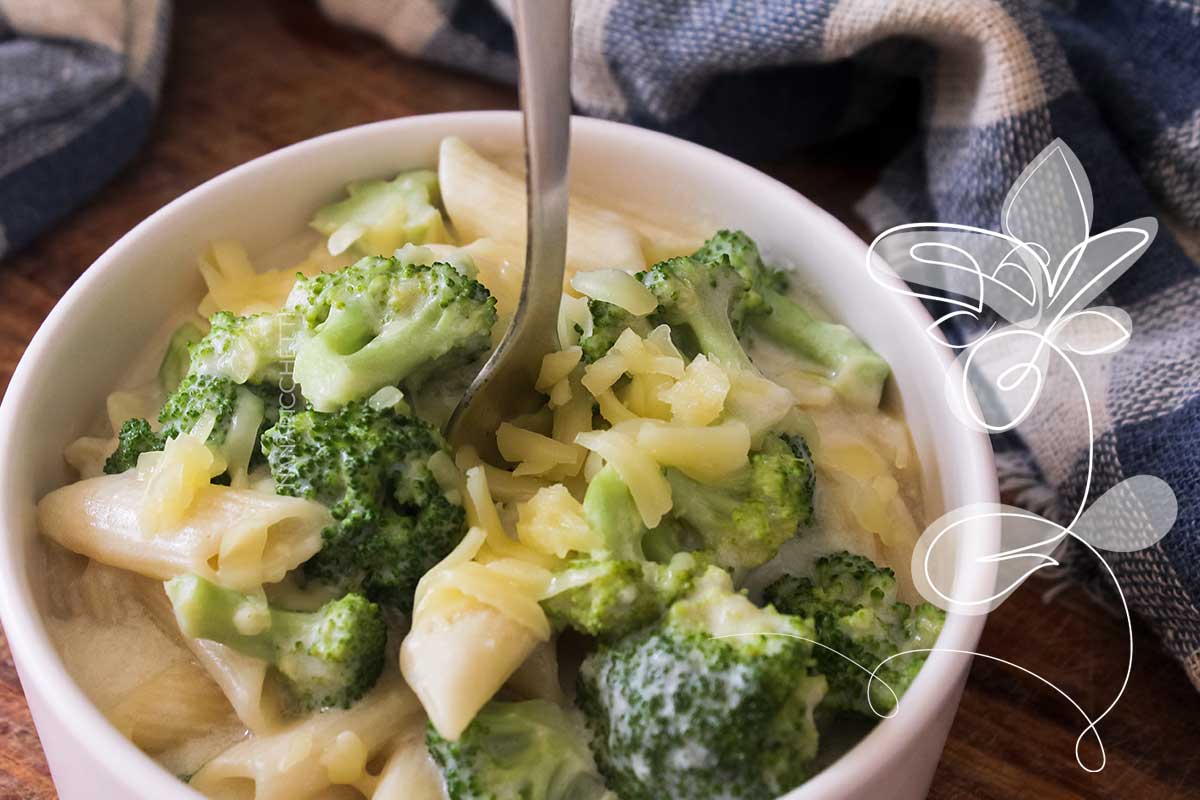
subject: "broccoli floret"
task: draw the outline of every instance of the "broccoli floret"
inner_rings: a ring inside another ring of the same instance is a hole
[[[269,609],[264,602],[189,574],[170,579],[165,585],[181,630],[186,636],[220,642],[241,653],[267,661],[274,667],[298,710],[347,707],[373,687],[384,666],[388,630],[380,607],[357,594],[349,594],[310,613]]]
[[[672,518],[693,530],[714,554],[717,563],[727,568],[748,569],[764,563],[773,557],[783,543],[796,534],[798,528],[811,520],[815,485],[814,468],[806,445],[799,436],[772,435],[766,438],[761,448],[750,454],[748,465],[715,485],[699,482],[674,469],[668,469],[666,474],[672,490]]]
[[[816,319],[800,305],[785,294],[787,287],[786,273],[765,266],[753,240],[742,231],[721,230],[706,243],[691,257],[717,270],[727,263],[741,276],[747,288],[734,314],[769,337],[819,366],[831,380],[836,391],[858,407],[874,408],[878,405],[884,384],[890,372],[888,364],[845,326]]]
[[[128,420],[124,423],[118,437],[117,449],[105,464],[105,471],[111,473],[122,472],[135,466],[141,453],[153,450],[162,450],[168,441],[182,434],[189,433],[204,419],[211,419],[212,427],[206,441],[221,453],[229,468],[223,483],[234,477],[243,478],[256,451],[260,433],[278,413],[278,391],[255,385],[240,385],[227,378],[193,373],[184,377],[175,391],[168,397],[159,414],[160,432],[154,433],[145,419]]]
[[[194,322],[187,322],[180,326],[173,334],[161,361],[158,375],[160,384],[167,393],[174,392],[188,372],[190,364],[189,348],[204,337],[203,331]]]
[[[583,352],[583,358],[589,363],[596,361],[607,353],[624,330],[632,329],[640,336],[644,337],[650,333],[651,328],[646,317],[635,315],[616,305],[603,301],[588,299],[588,309],[592,319],[592,332],[580,338],[579,344]]]
[[[584,517],[591,529],[600,535],[603,553],[613,559],[632,561],[644,561],[641,542],[647,531],[629,488],[614,467],[608,465],[595,475],[588,485],[582,505]]]
[[[283,378],[294,349],[294,343],[300,324],[295,315],[284,313],[263,313],[246,316],[237,316],[229,312],[220,311],[210,317],[210,330],[205,336],[189,348],[189,374],[200,374],[226,378],[236,383],[276,384]]]
[[[557,627],[570,627],[593,636],[605,638],[619,637],[644,626],[659,618],[674,600],[687,594],[696,576],[710,562],[703,554],[677,553],[668,563],[583,558],[570,560],[555,577],[575,587],[543,601],[543,607]]]
[[[738,338],[737,325],[748,286],[744,279],[726,262],[708,264],[692,257],[677,257],[659,263],[637,276],[659,302],[654,317],[671,326],[673,335],[685,333],[690,334],[695,350],[715,358],[724,364],[751,370],[755,369]]]
[[[583,662],[578,678],[578,701],[592,733],[592,748],[602,775],[622,800],[707,800],[714,797],[751,800],[778,796],[810,776],[819,738],[812,716],[826,689],[824,678],[814,672],[810,640],[815,633],[809,621],[754,607],[744,596],[733,592],[728,574],[711,567],[689,597],[674,604],[661,623],[600,648]]]
[[[401,174],[393,180],[369,180],[352,183],[347,186],[348,198],[320,209],[310,223],[313,228],[330,239],[330,248],[339,253],[351,246],[362,255],[386,255],[408,243],[420,244],[445,242],[449,240],[441,214],[435,204],[439,201],[436,173],[428,170],[419,170]]]
[[[168,397],[159,415],[162,432],[167,439],[189,432],[204,418],[210,417],[215,421],[206,443],[218,448],[228,465],[230,476],[244,477],[259,448],[260,434],[278,417],[279,389],[255,384],[238,384],[227,378],[194,373],[186,376],[175,392]]]
[[[447,444],[435,428],[407,413],[405,408],[373,408],[366,402],[354,402],[333,413],[282,411],[277,424],[262,435],[262,444],[279,494],[314,499],[330,508],[335,522],[323,532],[323,548],[303,566],[307,578],[344,589],[364,592],[373,600],[409,613],[416,584],[421,576],[451,551],[464,535],[465,511],[449,500],[430,469],[428,461],[438,453],[449,459]]]
[[[432,724],[428,724],[426,740],[429,752],[440,769],[449,800],[617,800],[616,796],[607,790],[595,767],[582,727],[567,711],[545,700],[531,700],[517,703],[493,701],[483,707],[457,741],[451,742],[440,736]]]
[[[871,704],[880,715],[891,710],[907,689],[925,661],[927,652],[901,656],[884,663],[875,682],[868,674],[889,657],[905,650],[932,648],[940,632],[946,613],[927,602],[913,608],[898,600],[894,571],[877,566],[865,557],[843,552],[817,559],[814,579],[786,576],[767,587],[763,597],[781,612],[809,617],[816,622],[817,640],[833,650],[819,647],[814,651],[819,667],[829,680],[830,692],[825,702],[830,708],[872,715]],[[857,662],[867,672],[844,659],[843,655]]]
[[[193,373],[183,378],[176,391],[169,396],[160,411],[159,418],[163,434],[168,439],[190,431],[206,415],[213,417],[214,425],[207,441],[217,446],[224,442],[237,409],[242,391],[251,397],[255,396],[229,379]]]
[[[108,457],[103,468],[106,474],[118,474],[136,467],[139,456],[144,452],[162,450],[165,445],[165,438],[162,434],[154,432],[147,420],[140,418],[132,418],[125,421],[120,428],[116,450]]]
[[[305,399],[318,411],[330,411],[353,400],[365,398],[377,390],[406,380],[418,385],[426,375],[474,359],[490,348],[490,331],[496,320],[495,300],[481,283],[462,275],[449,264],[413,265],[396,258],[367,257],[344,269],[297,280],[286,305],[301,318],[293,372]]]
[[[557,628],[569,627],[594,636],[610,638],[621,636],[657,620],[670,604],[690,591],[694,578],[708,562],[702,554],[678,553],[665,564],[648,561],[642,553],[642,540],[648,532],[627,487],[613,467],[607,466],[589,484],[583,503],[584,516],[591,528],[600,534],[603,545],[594,551],[571,559],[555,574],[555,581],[572,588],[543,600],[543,608]]]

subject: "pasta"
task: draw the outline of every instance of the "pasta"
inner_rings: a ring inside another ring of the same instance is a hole
[[[140,685],[113,707],[107,714],[111,722],[138,746],[150,753],[159,753],[224,728],[239,734],[241,730],[221,690],[197,663],[182,660],[167,667]]]
[[[165,633],[178,638],[221,691],[243,726],[255,733],[265,733],[277,728],[284,718],[281,699],[268,679],[268,665],[263,661],[240,653],[218,642],[184,637],[179,630],[172,607],[161,584],[142,578],[138,584],[138,598]]]
[[[392,671],[386,674],[372,691],[349,709],[333,709],[293,722],[273,733],[252,738],[233,746],[207,763],[191,781],[193,787],[213,798],[252,798],[256,800],[302,800],[313,797],[336,784],[353,786],[369,796],[376,780],[364,769],[371,759],[386,751],[389,744],[421,710],[416,697]]]
[[[511,243],[521,253],[525,247],[524,182],[485,159],[459,138],[444,139],[440,150],[438,174],[443,202],[458,235],[467,240],[486,238]],[[638,235],[616,216],[586,203],[573,201],[569,215],[567,253],[567,281],[576,272],[602,268],[643,269],[645,264]]]
[[[51,492],[38,504],[38,525],[43,534],[72,550],[105,563],[162,580],[191,571],[235,589],[253,589],[265,582],[274,582],[316,553],[320,546],[320,531],[330,523],[329,511],[315,502],[211,485],[202,489],[186,517],[176,526],[151,536],[142,535],[138,519],[145,487],[133,472],[84,480]]]
[[[444,600],[437,614],[419,612],[401,648],[401,670],[436,728],[447,738],[457,738],[484,705],[532,653],[540,640],[532,630],[492,607],[466,594]]]
[[[441,777],[428,752],[425,742],[425,718],[419,715],[406,731],[400,734],[393,745],[394,749],[380,773],[378,785],[370,796],[371,800],[444,800]]]
[[[502,557],[488,563],[475,560],[485,545],[508,535],[501,531],[490,534],[482,528],[472,528],[456,550],[423,578],[417,589],[412,628],[401,645],[400,668],[437,730],[445,737],[456,738],[481,708],[549,634],[549,625],[537,601],[549,584],[548,574],[525,562]],[[483,477],[479,467],[471,469],[472,476]]]

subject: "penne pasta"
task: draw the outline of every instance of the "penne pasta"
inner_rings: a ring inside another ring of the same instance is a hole
[[[140,685],[107,712],[107,717],[120,731],[145,751],[156,754],[208,735],[217,729],[227,729],[236,734],[243,729],[221,691],[201,666],[191,661],[182,661],[168,667]]]
[[[421,712],[416,697],[393,670],[386,674],[372,691],[348,709],[331,709],[293,722],[271,734],[249,738],[215,757],[198,772],[190,782],[193,787],[211,797],[247,797],[253,800],[306,800],[334,786],[352,786],[368,796],[376,780],[365,771],[368,761],[386,752],[389,745]]]
[[[404,640],[400,654],[401,670],[438,731],[447,739],[456,739],[484,705],[533,652],[540,640],[530,629],[496,609],[469,596],[457,594],[444,600],[434,613],[417,612],[412,629]]]
[[[443,140],[440,151],[438,174],[442,200],[460,239],[464,241],[486,238],[509,243],[519,252],[525,252],[525,188],[521,178],[506,171],[481,155],[460,139],[451,137]],[[573,200],[569,211],[566,275],[567,282],[575,272],[607,268],[635,271],[646,268],[639,235],[617,215],[586,202]],[[515,284],[519,293],[519,274]]]
[[[328,510],[311,501],[213,485],[204,486],[180,523],[155,535],[143,535],[138,521],[145,487],[133,471],[124,474],[91,478],[53,491],[39,502],[37,516],[40,531],[65,547],[104,563],[163,580],[191,571],[222,585],[245,591],[282,579],[286,573],[317,553],[321,544],[321,530],[331,522]]]
[[[386,762],[380,775],[378,784],[369,800],[444,800],[445,796],[440,772],[429,753],[425,741],[426,721],[423,716],[417,716],[409,728],[398,737],[394,745],[394,751]]]

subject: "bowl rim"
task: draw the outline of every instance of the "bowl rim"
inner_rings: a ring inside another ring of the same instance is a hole
[[[452,136],[459,127],[482,128],[520,124],[517,111],[465,111],[411,116],[375,122],[330,132],[269,152],[234,167],[190,189],[141,221],[101,254],[60,298],[38,329],[16,367],[0,407],[0,614],[13,656],[21,666],[26,694],[35,694],[54,718],[70,721],[76,740],[85,741],[92,756],[110,765],[110,774],[131,789],[156,797],[198,798],[202,795],[181,782],[122,735],[107,720],[70,676],[46,630],[27,578],[28,553],[21,552],[17,505],[27,500],[17,495],[12,476],[13,443],[21,409],[37,402],[32,385],[56,331],[90,293],[93,286],[122,269],[136,269],[125,256],[147,232],[186,212],[194,201],[273,168],[277,162],[385,130],[401,137],[424,125]],[[905,696],[902,714],[880,725],[809,780],[783,797],[798,800],[856,782],[853,775],[901,756],[905,747],[948,702],[958,703],[957,685],[970,657],[958,657],[930,658]],[[818,219],[830,239],[865,256],[868,245],[832,215],[787,185],[741,162],[703,146],[656,131],[613,121],[574,116],[572,131],[579,137],[622,138],[651,146],[681,148],[700,158],[719,161],[748,182],[756,182]],[[956,479],[972,502],[997,502],[998,493],[990,444],[986,435],[953,425],[955,431]],[[951,613],[938,642],[949,637],[962,650],[972,649],[980,636],[986,617]],[[893,295],[894,313],[907,318],[914,330],[928,328],[932,319],[917,299]],[[951,363],[950,355],[940,353],[944,368]],[[941,456],[945,448],[939,439],[937,451]]]

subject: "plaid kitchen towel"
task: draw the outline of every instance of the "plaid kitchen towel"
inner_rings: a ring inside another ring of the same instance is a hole
[[[88,198],[134,156],[151,121],[163,75],[170,7],[167,0],[0,0],[0,257],[26,243]]]
[[[580,112],[658,128],[745,156],[764,156],[877,123],[905,86],[920,85],[921,125],[860,207],[877,230],[905,222],[944,221],[998,230],[1001,205],[1021,170],[1057,136],[1073,148],[1096,187],[1094,231],[1152,214],[1165,223],[1147,254],[1102,299],[1130,313],[1133,340],[1106,364],[1101,396],[1093,396],[1096,450],[1093,499],[1128,476],[1148,473],[1165,479],[1179,496],[1179,516],[1174,530],[1150,550],[1107,554],[1131,607],[1151,624],[1200,689],[1200,418],[1200,249],[1195,232],[1200,225],[1200,1],[1188,0],[692,0],[575,0],[573,95]],[[320,0],[333,18],[376,33],[406,53],[510,82],[515,78],[514,48],[505,3],[486,0]],[[1002,486],[1043,512],[1066,517],[1080,504],[1087,461],[1085,432],[1067,430],[1055,414],[1035,414],[997,444]],[[1066,555],[1074,572],[1102,591],[1107,578],[1080,547]]]

